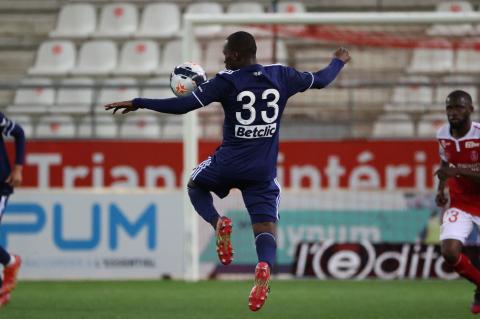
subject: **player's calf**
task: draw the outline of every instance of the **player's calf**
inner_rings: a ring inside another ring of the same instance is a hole
[[[231,263],[233,259],[233,249],[231,241],[232,225],[232,221],[227,217],[223,216],[218,219],[216,229],[216,235],[217,253],[218,257],[222,264],[227,265]]]

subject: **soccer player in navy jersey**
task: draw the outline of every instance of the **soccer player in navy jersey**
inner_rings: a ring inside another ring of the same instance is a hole
[[[22,168],[24,163],[25,153],[25,138],[23,129],[13,121],[7,118],[4,114],[0,112],[0,223],[3,216],[9,196],[13,193],[13,188],[20,185],[22,181]],[[10,255],[4,248],[0,246],[0,263],[4,266],[3,275],[3,283],[0,279],[0,307],[8,303],[10,299],[10,294],[16,285],[16,279],[18,271],[21,265],[21,258],[17,255]],[[15,138],[15,162],[12,170],[11,169],[4,142],[3,136],[7,137],[12,136]]]
[[[223,49],[226,69],[220,72],[212,79],[203,83],[191,94],[177,98],[159,99],[150,99],[138,98],[128,101],[113,103],[105,106],[105,110],[122,110],[123,114],[143,108],[170,114],[182,114],[208,105],[213,102],[220,102],[224,108],[223,141],[214,154],[204,161],[194,170],[188,183],[188,192],[193,206],[203,219],[212,225],[216,232],[218,257],[224,265],[230,264],[233,258],[233,251],[230,239],[232,228],[232,222],[227,216],[220,217],[213,204],[212,191],[221,198],[225,198],[233,187],[240,190],[251,219],[258,258],[258,263],[255,270],[255,283],[249,295],[249,306],[252,311],[257,311],[263,306],[269,290],[270,272],[276,257],[276,223],[279,219],[278,210],[281,189],[276,177],[276,169],[278,152],[280,121],[288,99],[295,94],[311,88],[322,89],[333,81],[350,58],[348,51],[343,48],[336,50],[333,58],[327,67],[317,72],[300,72],[292,68],[276,64],[272,65],[261,65],[256,62],[256,43],[254,37],[247,32],[239,31],[228,36]]]

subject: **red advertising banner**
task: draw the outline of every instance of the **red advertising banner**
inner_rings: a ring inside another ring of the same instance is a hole
[[[344,140],[346,141],[290,141],[281,143],[278,165],[278,176],[284,187],[291,188],[324,189],[342,188],[359,189],[395,189],[404,188],[429,189],[434,186],[434,172],[439,162],[438,147],[435,141],[418,141],[414,140],[388,141]],[[55,187],[178,187],[181,183],[182,157],[182,142],[72,140],[70,141],[29,141],[27,145],[27,155],[24,173],[24,187]],[[200,142],[199,161],[213,153],[219,144],[215,142]],[[13,156],[13,143],[8,143],[7,148]]]

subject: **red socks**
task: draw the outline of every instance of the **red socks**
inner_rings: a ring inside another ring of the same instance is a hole
[[[476,286],[480,286],[480,272],[471,262],[468,257],[463,254],[461,254],[457,262],[454,266],[454,270],[463,277],[475,284]]]

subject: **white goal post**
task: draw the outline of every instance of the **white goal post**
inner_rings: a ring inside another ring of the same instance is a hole
[[[350,13],[344,12],[338,13],[333,12],[329,13],[314,13],[280,14],[273,13],[259,14],[185,14],[183,18],[182,57],[184,61],[189,61],[193,56],[194,31],[197,26],[212,25],[252,24],[271,25],[279,24],[288,25],[324,25],[328,24],[355,25],[371,25],[375,24],[396,25],[431,24],[437,23],[446,24],[480,23],[480,13],[476,12],[455,13],[445,12],[356,12]],[[199,279],[198,223],[198,217],[189,200],[186,188],[190,172],[198,163],[198,128],[196,112],[190,112],[184,116],[183,127],[183,188],[184,194],[183,201],[185,241],[184,262],[184,278],[189,281],[195,281]]]

